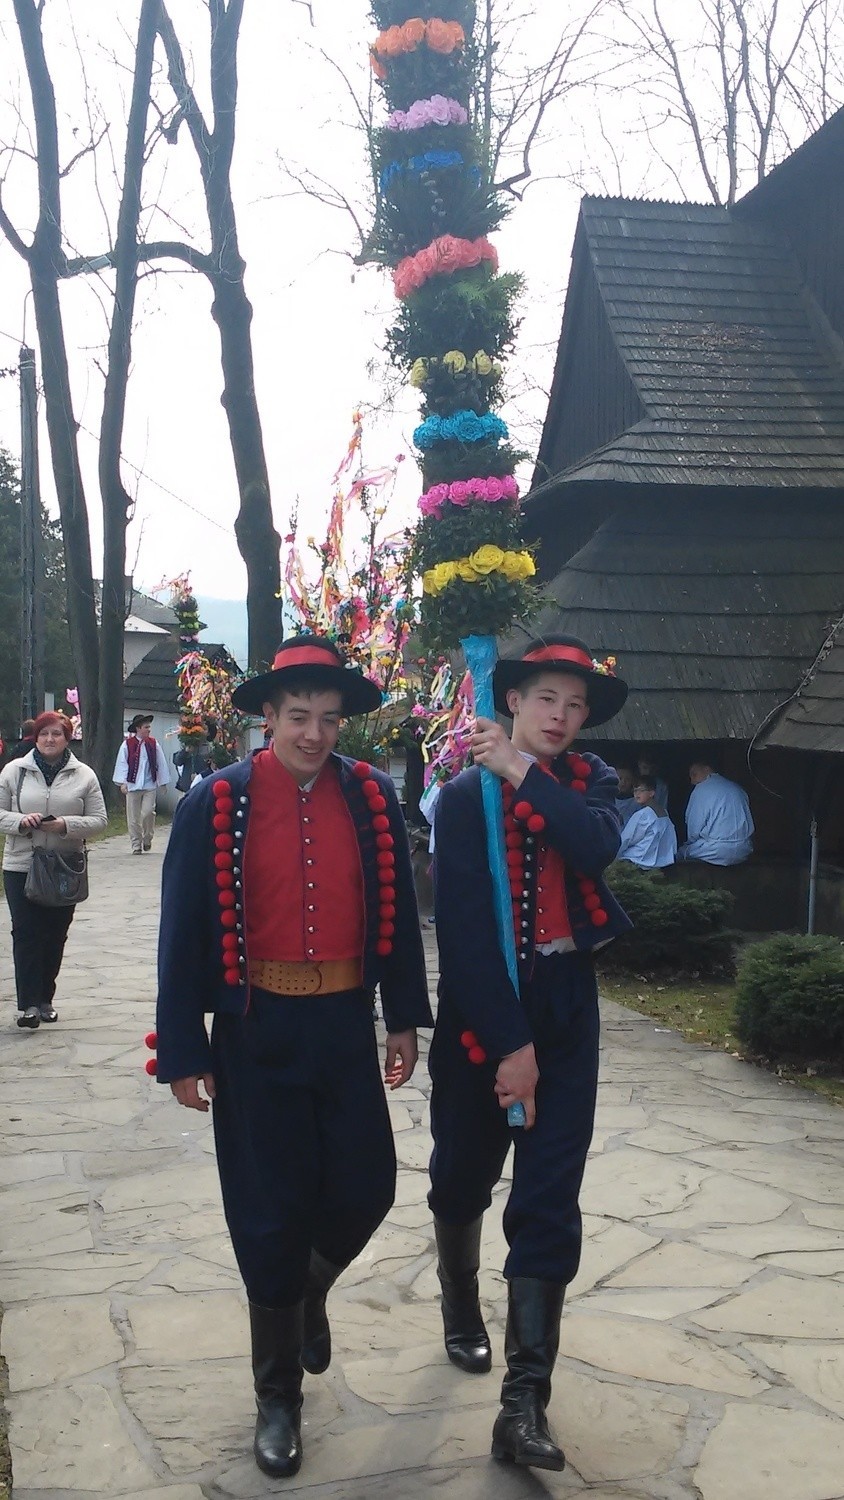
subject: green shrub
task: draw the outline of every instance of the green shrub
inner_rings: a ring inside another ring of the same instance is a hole
[[[618,861],[607,873],[608,885],[634,924],[633,931],[625,935],[599,954],[600,967],[622,970],[645,976],[656,973],[681,978],[730,978],[734,972],[737,935],[726,924],[734,902],[728,892],[697,889],[667,880],[660,871],[646,872],[625,861]]]
[[[844,1059],[844,945],[833,937],[780,935],[749,948],[741,962],[737,981],[736,1034],[753,1051],[775,1060],[804,1059],[838,1062]]]

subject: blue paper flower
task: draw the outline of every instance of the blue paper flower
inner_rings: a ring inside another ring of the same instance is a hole
[[[406,164],[399,161],[392,161],[380,174],[380,190],[384,192],[395,179],[406,171],[416,174],[433,170],[444,170],[464,166],[464,158],[458,151],[431,151],[410,157]],[[468,175],[473,183],[479,183],[480,179],[479,169],[475,166],[468,168]]]
[[[508,436],[508,427],[502,419],[490,413],[479,415],[469,410],[461,410],[448,417],[430,416],[414,430],[413,439],[415,446],[424,452],[440,442],[453,441],[468,443],[505,440]]]

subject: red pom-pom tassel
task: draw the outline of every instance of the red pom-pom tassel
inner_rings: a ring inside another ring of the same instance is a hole
[[[236,903],[236,898],[233,890],[220,890],[218,893],[218,902],[221,907],[226,908],[234,907]]]
[[[389,831],[390,825],[388,817],[383,814],[379,814],[372,819],[372,826],[376,833],[381,833]]]
[[[472,1047],[478,1045],[478,1040],[474,1032],[467,1030],[461,1034],[460,1039],[461,1043],[467,1050]]]
[[[153,1077],[157,1076],[157,1060],[154,1058],[150,1058],[146,1060],[144,1067],[145,1071],[149,1076]]]
[[[147,1048],[151,1050],[155,1050],[157,1046],[157,1033],[154,1031],[150,1031],[145,1036],[144,1041]]]
[[[592,912],[601,909],[601,898],[595,893],[585,895],[584,902],[585,909],[591,913]]]
[[[540,814],[532,814],[527,821],[528,830],[533,833],[538,833],[543,831],[546,825],[544,817]]]
[[[571,789],[579,793],[584,793],[587,789],[587,784],[584,779],[576,778],[571,781]]]
[[[214,781],[212,785],[212,792],[216,800],[222,797],[230,797],[232,789],[230,781],[225,777]]]
[[[516,803],[513,809],[513,812],[516,818],[522,821],[527,821],[533,812],[532,805],[526,801],[523,800]]]
[[[362,781],[367,779],[371,776],[372,768],[367,762],[359,761],[353,766],[353,774]]]
[[[239,975],[237,971],[233,969],[227,969],[224,975],[225,982],[231,986],[235,986],[239,984]]]
[[[468,1052],[469,1061],[475,1065],[481,1065],[487,1060],[487,1054],[481,1046],[477,1045],[470,1048]]]
[[[380,938],[376,945],[376,951],[378,956],[387,957],[392,951],[392,942],[386,938]]]
[[[609,919],[608,914],[604,909],[600,908],[592,912],[591,917],[592,924],[599,928],[606,925]]]

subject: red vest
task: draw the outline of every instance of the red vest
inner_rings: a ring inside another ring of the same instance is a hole
[[[360,853],[354,825],[332,764],[325,765],[310,793],[302,789],[270,748],[254,758],[250,789],[252,807],[244,853],[244,914],[250,959],[298,962],[361,958],[364,944],[364,887]]]
[[[562,855],[558,850],[541,842],[539,847],[535,931],[535,942],[537,946],[573,936],[568,913],[565,887],[565,867]]]

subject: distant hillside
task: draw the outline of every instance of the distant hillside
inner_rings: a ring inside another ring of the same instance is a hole
[[[245,667],[248,659],[248,635],[247,614],[245,601],[215,598],[199,594],[198,599],[200,617],[206,626],[201,635],[200,640],[224,644],[238,664]]]

